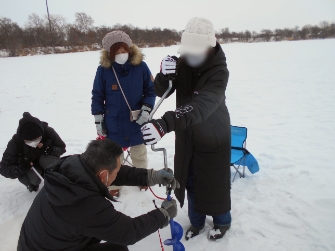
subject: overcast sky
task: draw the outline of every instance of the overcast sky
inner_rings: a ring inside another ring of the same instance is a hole
[[[269,29],[302,26],[306,24],[319,24],[320,21],[335,21],[335,0],[165,0],[163,1],[157,0],[48,0],[50,14],[59,14],[65,16],[68,22],[73,22],[75,12],[85,12],[91,16],[95,21],[94,25],[104,25],[111,26],[117,23],[126,24],[132,24],[135,26],[153,28],[151,27],[171,28],[182,30],[190,18],[197,16],[205,17],[211,20],[214,24],[216,30],[227,27],[234,31],[251,30],[259,31],[264,28]],[[0,0],[0,17],[9,17],[20,25],[24,25],[29,14],[34,13],[41,15],[46,15],[45,0]]]

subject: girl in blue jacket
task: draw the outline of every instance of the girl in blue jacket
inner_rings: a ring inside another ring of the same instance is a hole
[[[133,44],[129,36],[125,33],[121,31],[114,31],[107,34],[102,41],[103,49],[101,54],[100,65],[97,70],[93,86],[91,111],[94,116],[98,135],[105,137],[118,143],[125,149],[130,147],[131,158],[134,166],[140,168],[147,168],[147,151],[142,136],[141,129],[141,125],[147,122],[151,111],[155,102],[155,94],[153,88],[153,77],[147,65],[143,60],[144,56],[138,47]],[[119,196],[120,187],[111,187],[110,191],[113,196]]]

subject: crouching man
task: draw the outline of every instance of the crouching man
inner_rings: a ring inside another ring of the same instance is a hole
[[[7,147],[3,155],[2,161],[0,163],[0,174],[7,178],[11,178],[13,179],[18,178],[19,181],[25,185],[30,192],[38,190],[41,180],[33,170],[32,167],[44,177],[44,170],[53,163],[58,161],[60,156],[65,152],[65,144],[53,128],[49,127],[46,122],[41,122],[38,118],[34,117],[29,113],[25,112],[19,122],[17,132],[8,143]]]
[[[152,211],[140,216],[133,218],[115,210],[113,205],[115,201],[109,192],[107,187],[111,185],[146,186],[152,186],[156,184],[171,185],[172,189],[179,187],[179,183],[174,178],[171,170],[167,171],[163,170],[143,169],[121,165],[120,157],[123,152],[121,146],[111,140],[107,139],[99,141],[92,141],[83,154],[66,157],[46,170],[44,186],[36,197],[28,213],[22,226],[18,243],[17,251],[71,250],[75,251],[84,250],[90,251],[97,250],[123,251],[128,250],[127,246],[135,243],[161,228],[166,227],[170,219],[177,215],[176,201],[164,201],[161,208]],[[106,243],[99,243],[102,239]]]

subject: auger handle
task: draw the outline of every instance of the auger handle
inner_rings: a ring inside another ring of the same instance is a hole
[[[149,119],[150,121],[153,117],[153,116],[160,106],[171,90],[172,89],[172,85],[173,75],[172,77],[170,73],[168,76],[169,81],[169,85],[167,89],[163,95],[162,96],[158,103],[156,104],[150,114]]]
[[[169,85],[167,89],[159,101],[155,106],[150,114],[149,119],[149,121],[152,120],[153,116],[160,106],[164,100],[170,92],[172,88],[172,76],[168,76],[169,78]],[[168,169],[167,156],[167,152],[165,148],[155,148],[155,144],[151,145],[151,149],[156,152],[161,151],[163,152],[164,158],[164,167],[166,171]]]

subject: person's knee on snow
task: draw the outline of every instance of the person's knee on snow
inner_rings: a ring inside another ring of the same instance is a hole
[[[39,160],[39,164],[43,170],[47,169],[50,166],[59,160],[59,157],[51,154],[48,155],[44,154],[40,156]]]

